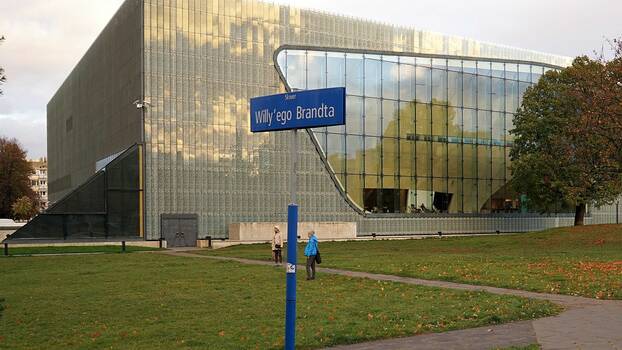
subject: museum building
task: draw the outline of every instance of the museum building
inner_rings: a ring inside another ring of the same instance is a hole
[[[355,18],[251,0],[126,0],[49,102],[47,116],[50,208],[13,235],[13,239],[79,239],[129,237],[150,240],[166,239],[170,245],[191,245],[204,237],[229,238],[232,224],[285,222],[290,170],[288,152],[291,131],[251,134],[249,100],[253,97],[291,91],[333,87],[346,87],[346,125],[307,130],[298,136],[298,200],[301,221],[312,223],[353,223],[357,236],[444,233],[520,232],[573,224],[574,215],[561,205],[556,214],[542,215],[532,212],[525,197],[511,190],[510,150],[513,144],[512,121],[525,91],[547,72],[570,65],[570,58]],[[590,210],[586,223],[616,222],[615,206]],[[174,242],[177,233],[185,231],[184,243]]]

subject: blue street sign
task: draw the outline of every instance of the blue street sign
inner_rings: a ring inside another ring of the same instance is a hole
[[[281,94],[252,98],[250,102],[251,122],[251,132],[266,132],[293,129],[290,150],[292,165],[292,170],[290,179],[292,200],[288,208],[288,227],[287,234],[288,238],[286,280],[286,305],[285,350],[295,350],[296,296],[297,235],[298,209],[296,202],[296,186],[297,138],[297,129],[310,128],[345,124],[345,87],[323,89],[298,91]]]
[[[311,90],[304,90],[281,94],[251,98],[250,104],[251,132],[261,132],[329,126],[345,124],[345,87]]]

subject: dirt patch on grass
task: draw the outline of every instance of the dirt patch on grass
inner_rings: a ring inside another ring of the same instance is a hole
[[[580,270],[587,271],[613,272],[622,273],[622,261],[615,261],[611,262],[580,262],[576,265]]]

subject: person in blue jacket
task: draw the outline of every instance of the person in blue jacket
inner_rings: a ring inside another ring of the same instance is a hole
[[[307,258],[306,266],[307,280],[311,280],[315,279],[315,272],[316,258],[318,251],[318,240],[313,229],[307,233],[309,238],[307,245],[306,245],[304,254]]]

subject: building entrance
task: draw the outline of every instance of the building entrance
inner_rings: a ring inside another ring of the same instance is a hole
[[[198,218],[196,214],[161,214],[161,233],[164,240],[166,239],[167,247],[196,247],[198,232]]]

